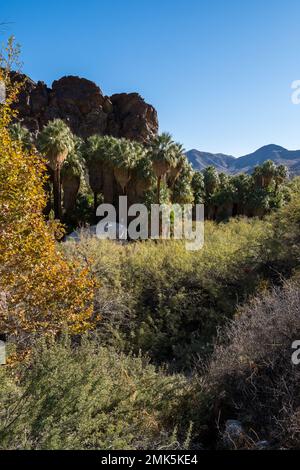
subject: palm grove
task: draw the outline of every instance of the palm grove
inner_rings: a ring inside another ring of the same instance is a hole
[[[73,226],[94,222],[97,207],[100,201],[117,205],[119,195],[127,195],[130,204],[139,202],[154,203],[201,203],[205,204],[206,218],[221,221],[237,215],[254,216],[261,216],[281,206],[288,198],[284,186],[288,175],[285,167],[281,165],[277,167],[271,160],[257,167],[252,175],[243,174],[232,176],[222,173],[218,174],[214,167],[208,167],[202,173],[194,172],[185,155],[181,145],[173,141],[171,135],[166,133],[158,135],[146,144],[110,136],[93,135],[85,140],[73,135],[67,125],[61,120],[57,119],[49,122],[35,138],[19,123],[11,124],[10,129],[12,138],[19,140],[27,149],[35,145],[41,154],[46,157],[49,179],[45,187],[48,193],[48,202],[46,213],[53,206],[55,217]]]

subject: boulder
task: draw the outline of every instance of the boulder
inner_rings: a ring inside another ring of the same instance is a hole
[[[242,445],[245,440],[245,434],[243,426],[241,422],[237,420],[236,420],[231,419],[226,421],[225,426],[225,430],[223,436],[223,444],[224,444],[226,448],[238,448]]]
[[[128,93],[115,94],[110,97],[104,96],[100,88],[92,81],[75,76],[66,76],[52,83],[52,87],[48,88],[45,83],[40,81],[36,83],[24,75],[12,73],[12,80],[23,80],[25,85],[17,103],[18,119],[32,132],[36,133],[51,120],[58,118],[63,119],[69,126],[74,134],[86,138],[94,134],[107,135],[112,135],[116,137],[123,137],[142,142],[146,142],[158,133],[158,122],[156,110],[150,105],[137,93]]]
[[[112,95],[110,99],[113,106],[113,125],[117,127],[112,127],[111,133],[117,137],[124,137],[135,140],[147,141],[149,137],[154,136],[158,130],[158,123],[157,112],[151,105],[147,104],[141,96],[137,93],[131,93],[129,94],[124,93]]]

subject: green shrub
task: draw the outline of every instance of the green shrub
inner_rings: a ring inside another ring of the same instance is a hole
[[[205,245],[202,250],[195,252],[186,251],[185,242],[172,240],[159,242],[151,241],[133,243],[123,246],[112,242],[95,239],[86,239],[77,245],[71,242],[63,247],[70,257],[81,258],[83,263],[87,262],[102,284],[98,294],[97,308],[103,320],[98,325],[106,339],[118,338],[118,346],[122,346],[127,351],[132,350],[136,353],[140,350],[148,355],[157,363],[167,362],[177,368],[189,368],[193,363],[195,355],[205,355],[210,352],[216,329],[233,316],[236,306],[253,293],[260,283],[260,268],[263,262],[261,247],[268,235],[270,228],[268,223],[257,220],[235,219],[226,224],[205,223]],[[115,305],[111,313],[105,307],[105,303]]]
[[[277,272],[286,277],[291,276],[295,270],[299,268],[300,262],[300,178],[296,178],[289,184],[289,195],[290,199],[289,203],[271,215],[268,219],[272,226],[271,236],[267,240],[265,248],[270,254],[270,266],[273,273]]]
[[[18,370],[8,370],[1,367],[0,398],[0,449],[121,449],[180,448],[176,432],[183,428],[179,413],[174,413],[175,409],[180,410],[185,391],[188,387],[187,382],[181,375],[167,376],[161,371],[156,371],[145,358],[121,355],[111,348],[103,348],[97,338],[91,339],[84,337],[80,345],[71,345],[70,339],[64,338],[57,342],[47,343],[41,340],[35,347],[29,364],[20,366]],[[186,436],[183,432],[182,443]]]

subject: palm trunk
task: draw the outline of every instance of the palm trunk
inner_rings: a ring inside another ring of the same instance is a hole
[[[161,182],[161,176],[158,177],[157,186],[157,204],[161,205],[160,204],[160,200]],[[162,224],[161,215],[159,211],[159,235],[160,239],[162,235]]]
[[[64,175],[61,181],[61,184],[63,192],[63,197],[62,206],[67,214],[70,215],[74,209],[76,205],[76,201],[78,193],[80,186],[80,176],[76,175],[68,174],[70,175]]]
[[[96,215],[98,204],[97,192],[94,192],[94,213],[95,217]]]
[[[48,217],[51,211],[52,206],[51,201],[51,188],[50,179],[47,179],[43,186],[44,191],[46,196],[46,204],[43,210],[43,214],[47,217]]]
[[[159,176],[157,182],[157,204],[160,204],[160,199],[161,183],[161,176]]]
[[[58,164],[54,172],[53,188],[54,198],[54,210],[55,218],[61,220],[62,216],[61,205],[61,190],[60,171],[60,167]]]

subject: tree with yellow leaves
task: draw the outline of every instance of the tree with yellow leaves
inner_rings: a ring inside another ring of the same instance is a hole
[[[23,84],[11,80],[10,70],[18,54],[11,39],[6,50],[0,54],[0,79],[6,88],[6,101],[0,105],[0,289],[1,299],[5,298],[0,309],[0,331],[13,336],[19,346],[33,334],[54,335],[65,327],[76,333],[85,331],[91,327],[93,312],[94,281],[89,277],[88,269],[82,269],[76,263],[67,261],[59,251],[55,239],[55,234],[61,231],[61,226],[55,223],[47,223],[43,216],[43,209],[46,203],[46,198],[43,188],[46,179],[45,162],[34,149],[26,149],[20,141],[12,139],[9,126],[15,114],[13,105]]]

